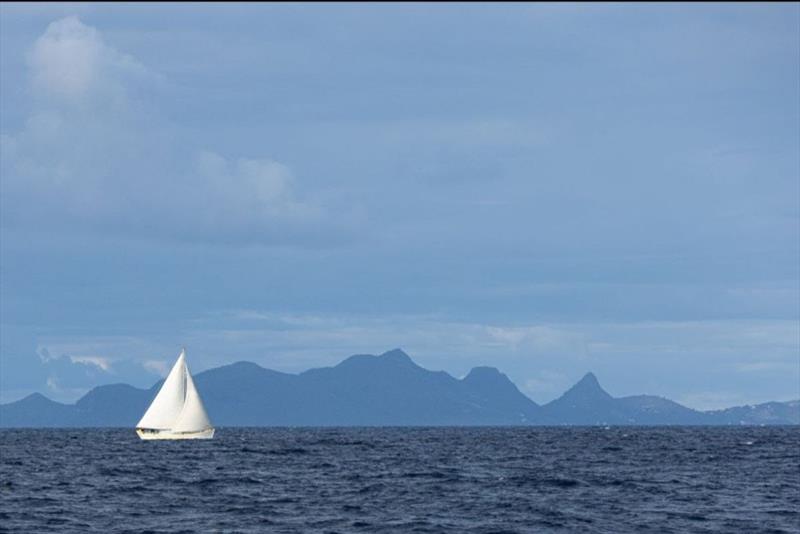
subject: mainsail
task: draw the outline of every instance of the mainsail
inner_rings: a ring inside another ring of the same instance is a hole
[[[175,432],[189,432],[203,430],[212,427],[204,406],[190,373],[186,367],[186,394],[183,408],[172,429]]]
[[[185,350],[182,350],[177,360],[153,401],[137,425],[138,429],[169,431],[177,433],[185,433],[198,432],[213,428],[185,361]]]

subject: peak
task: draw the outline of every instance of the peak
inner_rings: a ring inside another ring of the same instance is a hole
[[[380,355],[380,358],[390,360],[406,362],[412,362],[411,358],[401,349],[397,348],[386,352]]]
[[[224,365],[220,367],[200,372],[194,378],[210,373],[215,375],[230,376],[259,375],[267,370],[254,362],[244,361],[239,361],[230,364]]]
[[[35,392],[21,399],[16,402],[23,403],[33,403],[37,404],[48,403],[53,403],[55,402],[42,394],[37,392]]]
[[[254,362],[244,361],[240,361],[232,363],[228,366],[232,368],[249,369],[262,369],[262,367]]]
[[[463,379],[463,382],[471,387],[486,388],[484,387],[495,388],[504,388],[509,385],[511,385],[516,388],[507,376],[496,368],[485,366],[474,367]]]
[[[471,388],[498,390],[505,389],[509,384],[516,388],[507,376],[494,367],[482,366],[472,368],[468,374],[462,380],[463,383]]]
[[[573,396],[578,395],[582,397],[595,397],[610,398],[610,396],[601,386],[596,376],[592,372],[588,372],[571,388],[563,396]]]
[[[600,387],[599,382],[595,374],[591,372],[587,372],[576,385],[591,386]]]
[[[236,362],[221,366],[217,368],[211,370],[230,370],[246,372],[252,372],[265,369],[256,363],[247,361],[238,361]]]
[[[470,371],[464,379],[465,380],[472,380],[486,378],[495,378],[504,376],[497,368],[486,366],[479,366],[471,369]]]
[[[394,349],[377,356],[365,354],[354,355],[347,358],[334,367],[342,369],[367,369],[365,368],[374,369],[378,368],[395,369],[399,367],[408,368],[414,368],[418,367],[408,355],[400,349]]]

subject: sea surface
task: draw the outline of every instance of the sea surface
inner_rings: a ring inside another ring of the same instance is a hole
[[[522,532],[800,532],[800,427],[693,428],[686,427],[538,428],[220,428],[212,441],[141,442],[132,429],[0,430],[0,532],[284,532],[288,533],[381,532],[479,533]]]

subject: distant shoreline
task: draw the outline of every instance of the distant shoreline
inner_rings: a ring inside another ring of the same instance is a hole
[[[560,397],[540,406],[518,390],[506,375],[493,367],[475,367],[462,380],[440,371],[431,371],[419,366],[403,350],[395,349],[380,355],[358,355],[350,357],[333,367],[313,369],[297,374],[283,373],[263,368],[251,362],[240,362],[198,373],[195,378],[212,420],[220,427],[278,427],[291,428],[314,427],[529,427],[666,426],[765,426],[800,425],[800,400],[733,407],[722,410],[697,411],[663,397],[640,395],[615,398],[605,391],[593,373],[588,373]],[[74,404],[57,403],[40,394],[33,394],[16,402],[0,405],[0,428],[129,428],[135,425],[161,385],[159,381],[149,391],[122,384],[95,387]]]

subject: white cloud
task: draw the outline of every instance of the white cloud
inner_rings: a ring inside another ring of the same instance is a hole
[[[43,97],[61,99],[75,103],[90,98],[96,100],[103,97],[124,98],[126,91],[125,85],[155,76],[131,56],[121,53],[105,43],[97,30],[84,24],[74,15],[51,23],[32,48],[28,60],[31,71],[33,88]]]
[[[80,363],[93,365],[108,373],[109,372],[113,372],[111,367],[111,363],[109,359],[105,357],[97,356],[70,356],[71,363]]]
[[[44,35],[37,40],[30,58],[34,85],[42,91],[70,97],[84,96],[88,91],[92,84],[96,83],[102,57],[107,49],[100,39],[96,30],[82,24],[77,17],[67,17],[49,25]]]
[[[331,221],[321,207],[298,196],[295,178],[289,167],[268,157],[230,158],[211,150],[199,150],[184,143],[173,125],[158,113],[142,95],[144,91],[158,91],[160,78],[132,57],[122,53],[105,43],[99,31],[82,23],[77,17],[69,17],[52,23],[34,45],[29,57],[34,99],[33,108],[22,129],[2,136],[2,219],[5,228],[59,229],[63,230],[177,240],[272,244],[317,243],[342,231],[345,225]]]

